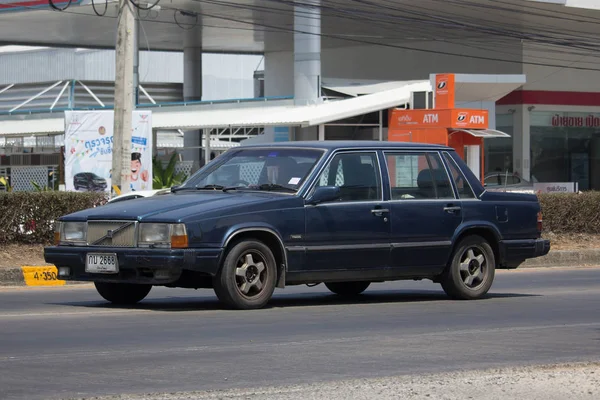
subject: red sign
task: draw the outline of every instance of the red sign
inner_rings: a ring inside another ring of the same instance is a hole
[[[587,117],[579,116],[562,116],[558,114],[554,114],[552,118],[551,124],[555,127],[600,127],[600,117],[593,115],[588,115]]]

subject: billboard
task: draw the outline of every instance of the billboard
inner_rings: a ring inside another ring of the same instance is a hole
[[[100,111],[65,111],[65,183],[67,191],[111,191],[114,114],[112,110]],[[134,110],[132,118],[131,164],[130,189],[135,191],[152,189],[152,115],[150,110]]]

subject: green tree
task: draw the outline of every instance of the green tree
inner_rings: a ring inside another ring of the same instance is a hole
[[[177,153],[174,153],[171,157],[167,166],[164,168],[162,162],[155,157],[153,159],[153,189],[158,189],[169,188],[183,183],[187,179],[187,175],[182,172],[175,174],[175,168],[177,160]]]

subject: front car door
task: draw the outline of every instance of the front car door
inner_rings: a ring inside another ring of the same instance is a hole
[[[391,213],[391,266],[405,270],[400,274],[423,273],[424,267],[436,271],[444,267],[450,255],[453,235],[463,219],[461,202],[456,195],[447,170],[438,151],[385,151],[384,156],[389,177],[391,193],[390,209]]]
[[[383,198],[381,169],[376,151],[348,151],[335,154],[321,172],[314,186],[336,186],[340,188],[341,200],[305,206],[306,214],[305,248],[306,254],[306,271],[317,271],[351,270],[384,268],[389,266],[390,244],[390,215],[387,203]]]

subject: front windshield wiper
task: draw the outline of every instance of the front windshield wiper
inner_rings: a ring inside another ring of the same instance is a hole
[[[226,192],[234,190],[254,190],[250,187],[244,186],[230,186],[222,189],[223,192]]]
[[[258,186],[258,190],[273,191],[283,190],[284,191],[291,192],[295,193],[297,190],[291,187],[286,186],[278,184],[262,184]]]
[[[171,192],[174,192],[186,190],[223,190],[225,187],[221,185],[216,185],[210,184],[212,185],[198,186],[187,186],[177,187],[172,189]]]
[[[225,186],[213,184],[208,184],[210,185],[199,186],[195,186],[195,189],[198,190],[221,190],[225,189]]]

